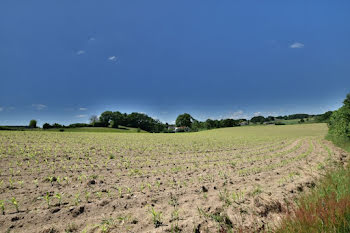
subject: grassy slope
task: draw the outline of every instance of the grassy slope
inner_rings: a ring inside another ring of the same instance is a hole
[[[291,120],[279,120],[279,121],[288,125],[295,124],[299,124],[300,119],[293,119]],[[306,121],[302,124],[315,123],[316,123],[316,122],[315,118],[307,118],[309,119],[307,122],[306,117],[304,120]]]
[[[95,132],[114,133],[138,133],[136,128],[125,127],[121,127],[117,129],[113,128],[101,127],[81,127],[77,128],[64,128],[64,132]],[[61,130],[59,129],[49,129],[43,131],[52,131],[57,132]],[[142,130],[141,129],[140,133],[147,133],[146,131]]]

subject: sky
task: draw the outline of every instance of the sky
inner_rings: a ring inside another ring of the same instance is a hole
[[[88,122],[89,116],[97,115],[106,110],[126,112],[143,112],[164,122],[173,123],[179,113],[189,112],[195,119],[249,118],[255,115],[284,115],[296,113],[306,113],[315,114],[339,108],[350,89],[350,1],[296,0],[292,1],[268,0],[176,0],[129,0],[63,0],[59,1],[47,0],[0,0],[0,125],[27,125],[31,119],[37,119],[40,125],[45,122],[67,124],[78,122]]]

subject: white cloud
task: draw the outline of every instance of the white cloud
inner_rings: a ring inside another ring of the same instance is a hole
[[[47,108],[47,106],[43,104],[32,104],[32,108],[33,107],[37,110],[42,110],[46,108]]]
[[[80,50],[75,54],[80,55],[82,55],[86,53],[84,50]]]
[[[260,112],[256,112],[255,111],[254,116],[259,116],[263,114]]]
[[[86,108],[82,108],[84,107],[78,109],[81,111],[86,111],[88,109]]]
[[[241,118],[244,116],[244,112],[241,110],[239,110],[237,111],[232,114],[232,118],[236,119]]]
[[[84,118],[88,116],[84,114],[83,114],[79,115],[76,115],[77,118]]]
[[[111,61],[116,61],[117,59],[117,57],[115,56],[111,56],[107,59]]]
[[[294,48],[292,49],[297,48],[303,48],[304,46],[305,45],[299,42],[295,42],[289,46],[291,47],[289,48]]]

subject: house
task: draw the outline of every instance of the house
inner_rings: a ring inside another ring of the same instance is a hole
[[[239,123],[241,127],[242,126],[248,125],[248,122],[247,121],[243,121]]]
[[[171,125],[169,126],[168,127],[168,131],[173,132],[189,132],[190,130],[190,128],[186,126],[182,126],[178,127]]]
[[[182,126],[180,127],[175,127],[175,132],[189,132],[190,130],[190,128],[186,126]]]

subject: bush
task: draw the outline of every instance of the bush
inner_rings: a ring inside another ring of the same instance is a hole
[[[275,125],[287,125],[285,123],[281,122],[275,122]]]

